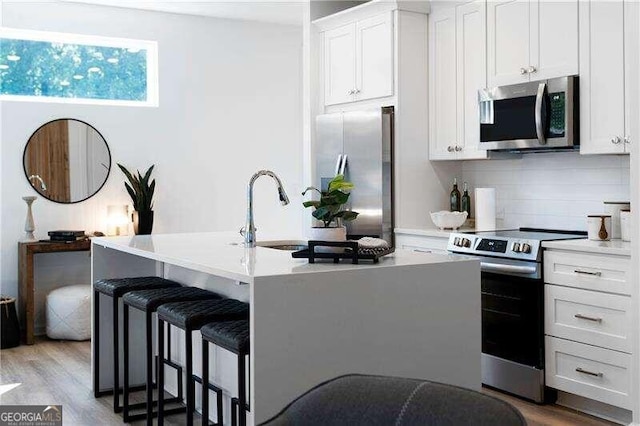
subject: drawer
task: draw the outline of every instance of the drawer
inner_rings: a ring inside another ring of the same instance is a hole
[[[546,385],[556,389],[574,394],[626,409],[632,409],[631,388],[631,355],[607,349],[600,348],[584,344],[547,336],[545,340],[546,346]]]
[[[631,289],[629,277],[630,271],[630,259],[626,257],[606,255],[546,250],[544,254],[544,279],[545,283],[560,285],[627,295],[631,295]]]
[[[395,239],[395,246],[399,248],[415,251],[426,252],[430,252],[440,254],[444,254],[448,253],[447,248],[448,242],[448,238],[429,237],[409,235],[402,235],[396,234]]]
[[[602,293],[552,285],[545,285],[545,334],[615,350],[631,353],[632,347],[630,334],[632,322],[631,311],[631,298],[626,296]]]

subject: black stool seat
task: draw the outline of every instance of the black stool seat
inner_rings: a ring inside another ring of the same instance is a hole
[[[192,287],[173,287],[169,288],[164,288],[134,291],[127,293],[122,297],[125,304],[143,311],[155,311],[161,305],[166,303],[175,302],[196,301],[200,300],[221,299],[220,295],[203,289]]]
[[[94,290],[112,297],[120,297],[129,291],[151,289],[174,287],[182,287],[179,283],[159,277],[151,276],[146,277],[123,278],[115,279],[107,279],[97,280],[94,284]]]
[[[234,299],[220,299],[218,300],[208,300],[166,303],[160,306],[157,311],[159,319],[169,323],[185,330],[193,330],[201,327],[205,324],[212,321],[234,320],[247,318],[249,314],[249,305]]]
[[[235,321],[212,322],[206,325],[201,328],[202,338],[216,345],[236,353],[247,353],[249,348],[249,320],[237,320]]]

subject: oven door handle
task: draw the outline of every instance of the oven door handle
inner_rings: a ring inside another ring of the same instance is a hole
[[[481,262],[481,271],[486,272],[506,273],[529,274],[535,274],[537,271],[537,266],[521,266],[501,264],[499,263]]]
[[[543,101],[546,89],[546,83],[540,83],[538,86],[535,105],[535,122],[537,139],[541,145],[545,145],[546,143],[545,133],[543,123]]]

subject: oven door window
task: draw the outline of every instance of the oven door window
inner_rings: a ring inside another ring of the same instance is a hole
[[[544,364],[543,295],[543,281],[489,273],[482,273],[482,352],[498,357],[542,369]]]

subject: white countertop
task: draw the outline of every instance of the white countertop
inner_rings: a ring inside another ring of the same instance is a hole
[[[338,264],[323,261],[311,265],[307,259],[293,259],[290,252],[261,247],[247,248],[242,246],[242,237],[236,232],[212,232],[202,233],[160,234],[148,235],[92,238],[92,244],[105,247],[201,272],[249,283],[256,277],[304,274],[359,269],[385,268],[402,266],[432,264],[459,261],[463,260],[454,256],[425,253],[419,253],[407,250],[396,249],[395,253],[382,257],[377,265],[368,260],[356,265],[343,261]],[[300,238],[280,239],[264,238],[259,241],[307,241]]]
[[[542,246],[545,248],[554,249],[578,251],[584,252],[626,256],[631,256],[631,243],[620,240],[600,241],[596,241],[585,239],[579,239],[575,240],[569,240],[551,241],[543,242]]]

